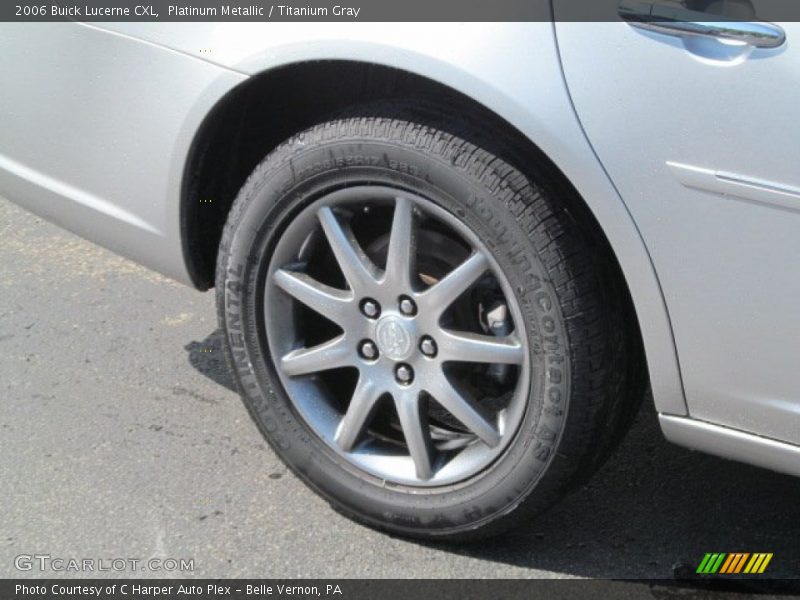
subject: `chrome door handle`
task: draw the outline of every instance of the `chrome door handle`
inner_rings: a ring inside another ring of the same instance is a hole
[[[627,0],[623,0],[619,7],[619,16],[632,26],[674,36],[687,37],[709,37],[740,42],[761,48],[777,48],[785,42],[786,36],[784,31],[780,26],[770,23],[758,21],[741,21],[727,20],[722,16],[670,6]]]

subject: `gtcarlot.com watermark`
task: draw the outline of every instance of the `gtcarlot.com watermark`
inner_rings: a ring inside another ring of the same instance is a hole
[[[78,572],[82,573],[103,572],[194,572],[194,558],[142,558],[130,557],[90,558],[60,557],[47,554],[20,554],[14,558],[14,565],[17,570],[22,571],[60,572]]]

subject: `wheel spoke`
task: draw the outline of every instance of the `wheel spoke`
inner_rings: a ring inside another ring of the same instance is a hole
[[[364,429],[381,394],[373,381],[367,377],[361,376],[357,384],[345,415],[338,426],[335,436],[335,441],[343,451],[350,452]]]
[[[424,480],[430,479],[433,475],[433,466],[434,448],[431,437],[424,404],[417,393],[408,392],[395,394],[394,398],[397,411],[410,456],[414,461],[417,477]]]
[[[363,291],[370,288],[376,283],[377,275],[377,269],[365,254],[354,237],[351,230],[342,226],[332,209],[328,207],[324,207],[318,210],[318,218],[335,257],[351,289]]]
[[[476,252],[437,283],[423,293],[420,297],[420,303],[424,302],[427,309],[441,314],[483,274],[490,267],[487,259],[482,253]]]
[[[490,422],[489,418],[483,409],[460,392],[442,375],[438,380],[433,383],[427,391],[440,405],[448,411],[466,427],[475,434],[485,443],[492,448],[498,445],[502,436]]]
[[[524,354],[522,345],[515,336],[497,337],[466,332],[458,332],[442,329],[440,334],[437,338],[441,359],[445,361],[498,364],[522,364],[524,360]]]
[[[341,335],[329,341],[310,348],[304,348],[291,351],[281,358],[281,368],[288,376],[298,376],[353,365],[353,350],[346,344],[345,336]]]
[[[415,266],[416,245],[415,240],[413,208],[412,203],[406,198],[398,197],[395,204],[393,220],[390,235],[386,266],[386,278],[406,289],[410,289],[412,284],[412,276]]]
[[[345,310],[353,298],[353,293],[337,289],[326,285],[312,278],[305,273],[293,272],[284,269],[280,269],[273,274],[275,283],[288,294],[298,301],[325,317],[340,325],[344,325],[345,317]]]

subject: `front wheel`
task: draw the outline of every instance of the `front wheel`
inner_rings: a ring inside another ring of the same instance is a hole
[[[269,155],[255,170],[235,201],[225,228],[217,270],[218,305],[228,356],[247,407],[267,440],[293,471],[341,512],[370,525],[418,537],[461,538],[497,533],[521,518],[545,509],[599,461],[616,432],[619,390],[626,370],[617,368],[628,350],[621,324],[621,306],[601,277],[606,270],[545,182],[534,182],[494,155],[446,131],[401,119],[365,117],[328,122],[295,136]]]

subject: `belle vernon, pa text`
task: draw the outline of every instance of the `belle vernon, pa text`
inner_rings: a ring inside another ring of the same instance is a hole
[[[361,8],[336,5],[330,8],[324,7],[274,5],[266,9],[262,6],[253,5],[232,7],[227,5],[222,5],[218,8],[214,7],[197,7],[168,5],[168,15],[183,17],[205,16],[209,17],[224,16],[264,17],[268,18],[277,17],[301,17],[312,16],[325,17],[329,16],[358,18]]]

